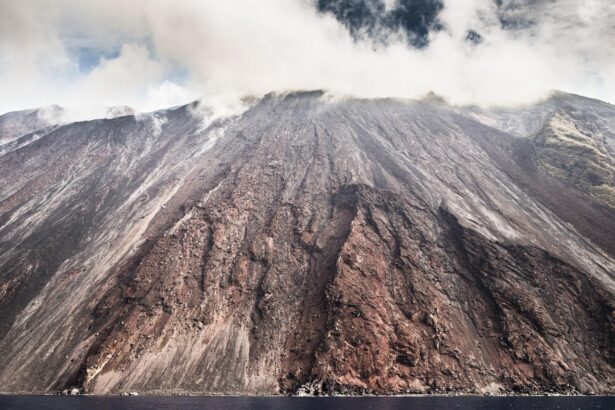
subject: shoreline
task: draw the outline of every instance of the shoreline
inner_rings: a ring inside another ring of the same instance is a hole
[[[102,397],[194,397],[217,398],[418,398],[441,397],[475,398],[475,397],[488,398],[508,398],[512,397],[529,398],[552,397],[574,398],[575,397],[615,397],[615,394],[576,394],[554,393],[518,394],[481,394],[463,393],[457,394],[453,393],[449,394],[441,393],[397,394],[375,394],[353,395],[336,394],[328,395],[294,395],[272,394],[247,394],[235,393],[231,394],[201,393],[161,392],[128,392],[108,394],[92,394],[88,393],[70,394],[63,394],[59,392],[54,393],[50,392],[45,393],[39,392],[0,392],[0,397],[5,396],[60,396],[67,397],[71,396]]]

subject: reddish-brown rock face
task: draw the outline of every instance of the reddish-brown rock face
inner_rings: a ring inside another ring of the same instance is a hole
[[[240,116],[205,124],[187,107],[136,118],[132,116],[63,126],[0,156],[0,384],[5,391],[51,391],[75,385],[95,394],[125,391],[225,393],[358,393],[544,391],[614,393],[615,377],[615,210],[536,166],[528,140],[481,123],[472,116],[436,104],[387,100],[327,100],[318,92],[266,97]]]

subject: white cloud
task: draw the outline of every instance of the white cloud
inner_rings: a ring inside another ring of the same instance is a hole
[[[537,22],[530,30],[514,31],[501,29],[494,2],[487,0],[447,0],[440,17],[446,29],[432,34],[430,45],[422,50],[411,49],[400,40],[385,48],[374,48],[374,44],[356,43],[342,26],[330,16],[317,14],[311,0],[148,0],[85,2],[74,0],[3,0],[0,9],[0,110],[52,104],[86,107],[105,105],[130,105],[144,111],[187,102],[201,95],[218,100],[250,94],[259,95],[272,91],[325,88],[335,92],[365,97],[395,97],[418,98],[432,90],[455,103],[500,104],[518,104],[542,98],[550,89],[563,89],[615,102],[615,78],[614,5],[607,0],[574,0],[538,1],[517,12]],[[117,58],[103,59],[90,73],[79,73],[70,50],[84,45],[107,50],[120,48]],[[483,42],[476,47],[464,40],[470,28],[482,34]],[[182,82],[175,79],[174,69],[179,66],[186,70]]]
[[[191,90],[185,87],[168,80],[166,80],[159,84],[152,84],[147,87],[144,103],[139,107],[145,111],[152,111],[163,107],[168,108],[198,99],[200,96],[195,90]]]

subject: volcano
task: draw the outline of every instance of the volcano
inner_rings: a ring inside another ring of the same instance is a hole
[[[473,393],[615,393],[615,106],[562,92],[526,108],[496,109],[451,106],[436,98],[418,100],[334,98],[320,91],[266,95],[237,115],[203,119],[203,102],[155,112],[38,128],[13,118],[11,133],[0,145],[0,389],[5,392],[46,393],[76,387],[88,393],[326,394]]]

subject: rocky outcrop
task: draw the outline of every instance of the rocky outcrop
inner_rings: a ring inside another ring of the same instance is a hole
[[[566,176],[555,178],[545,171],[531,141],[440,103],[385,100],[331,100],[319,92],[267,96],[239,116],[204,124],[191,105],[144,118],[128,117],[67,125],[26,146],[1,156],[0,241],[0,315],[0,385],[7,391],[49,391],[78,386],[89,392],[311,393],[546,392],[612,393],[615,379],[615,210],[597,201]]]
[[[593,197],[607,205],[615,208],[615,164],[601,135],[593,134],[578,128],[573,119],[563,114],[555,114],[535,138],[536,153],[539,166],[543,167],[547,173],[561,180],[569,182],[582,191],[590,193]]]

